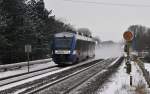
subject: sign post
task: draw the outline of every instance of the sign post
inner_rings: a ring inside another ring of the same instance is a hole
[[[25,45],[25,52],[27,53],[27,57],[28,67],[28,73],[29,71],[29,64],[30,58],[30,54],[32,50],[32,48],[30,44],[26,44],[28,45]]]
[[[130,54],[130,46],[131,46],[130,42],[132,41],[133,37],[133,33],[129,31],[125,31],[127,32],[124,32],[123,36],[126,42],[126,47],[125,45],[126,49],[127,56],[126,67],[127,65],[126,69],[126,71],[129,75],[131,72],[131,69],[132,65],[131,67]],[[130,75],[130,86],[132,86],[132,76]]]

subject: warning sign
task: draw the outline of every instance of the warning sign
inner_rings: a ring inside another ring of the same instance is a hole
[[[29,52],[29,54],[32,50],[32,49],[31,45],[27,44],[26,46],[25,44],[25,52]]]
[[[129,31],[125,31],[127,32],[124,32],[123,36],[126,41],[132,41],[133,37],[133,33]]]

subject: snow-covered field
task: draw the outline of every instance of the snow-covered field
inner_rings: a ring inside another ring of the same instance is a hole
[[[28,67],[26,66],[24,67],[23,67],[19,69],[11,70],[4,72],[0,72],[0,78],[2,78],[15,75],[28,72]],[[35,64],[30,66],[30,71],[33,71],[41,69],[47,68],[51,66],[55,66],[56,64],[53,63],[55,62],[47,62],[49,63]]]
[[[136,63],[137,62],[132,62],[132,70],[131,74],[133,78],[133,84],[134,85],[130,86],[130,75],[126,73],[125,64],[126,63],[122,64],[122,65],[117,72],[117,74],[116,72],[113,76],[112,74],[112,77],[108,79],[110,80],[102,86],[104,87],[100,89],[97,94],[150,94],[149,89],[148,91],[148,86],[142,74],[142,71],[141,70]]]

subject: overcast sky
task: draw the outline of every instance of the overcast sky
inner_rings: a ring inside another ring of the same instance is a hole
[[[125,4],[129,5],[129,6],[115,6],[107,4],[104,5],[100,3],[96,4],[97,3],[88,3],[76,2],[72,2],[69,0],[44,0],[47,9],[53,9],[53,15],[54,15],[59,19],[60,19],[65,22],[68,23],[72,24],[75,28],[79,28],[84,27],[89,28],[92,32],[94,36],[99,36],[101,40],[112,40],[117,42],[121,40],[122,40],[122,35],[125,30],[127,30],[128,27],[133,24],[138,24],[150,27],[150,11],[149,13],[150,7],[150,0],[73,0],[76,1],[81,1],[100,2],[106,3],[121,4]],[[129,7],[131,6],[130,5],[134,5],[134,7]]]

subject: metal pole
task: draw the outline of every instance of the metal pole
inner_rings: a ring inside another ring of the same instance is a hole
[[[131,69],[132,71],[131,67],[132,69],[131,65],[130,56],[130,44],[131,43],[127,42],[127,50],[128,48],[127,54],[127,58],[128,56],[127,61],[129,64],[128,66],[130,71],[129,70],[129,74],[131,74]],[[130,86],[132,86],[132,75],[130,75],[130,82]]]
[[[130,74],[130,86],[132,86],[132,76]]]
[[[130,51],[130,46],[129,42],[125,43],[127,44],[127,62],[131,63],[129,62],[130,58],[130,53],[129,49]]]
[[[28,73],[29,71],[29,60],[30,60],[29,56],[29,52],[27,52],[27,56],[28,64]]]

